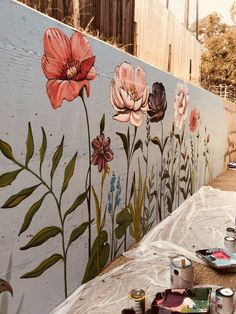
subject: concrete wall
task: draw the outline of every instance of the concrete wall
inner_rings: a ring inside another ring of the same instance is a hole
[[[87,37],[62,24],[20,4],[9,0],[1,0],[0,5],[0,157],[0,195],[1,265],[0,313],[46,313],[74,291],[79,285],[97,275],[104,265],[120,254],[172,211],[203,184],[220,173],[224,166],[224,155],[227,142],[227,119],[222,101],[217,97],[137,59],[94,38]]]

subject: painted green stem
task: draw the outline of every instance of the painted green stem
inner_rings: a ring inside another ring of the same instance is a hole
[[[137,128],[135,125],[134,130],[134,135],[132,144],[130,149],[129,152],[127,160],[127,167],[126,180],[125,197],[125,207],[129,206],[128,205],[128,191],[129,175],[130,165],[133,155],[134,152],[133,152],[136,136],[137,132]],[[125,231],[124,242],[124,249],[126,252],[127,238],[127,231]]]
[[[15,160],[14,162],[20,167],[25,170],[29,172],[34,176],[47,188],[49,192],[53,197],[56,203],[60,219],[62,232],[62,249],[63,253],[64,269],[64,285],[65,297],[66,299],[68,295],[67,290],[67,252],[65,248],[64,226],[64,222],[61,211],[61,201],[62,193],[60,196],[59,202],[55,194],[50,186],[36,173],[32,170],[26,166],[20,163]]]
[[[88,174],[86,178],[86,190],[88,190],[87,198],[88,218],[89,223],[88,230],[88,257],[90,257],[91,253],[91,240],[92,242],[91,235],[91,145],[90,132],[90,128],[88,114],[87,108],[84,100],[83,93],[84,92],[80,93],[80,97],[81,97],[85,112],[86,118],[87,127],[88,147],[89,154],[88,161]]]

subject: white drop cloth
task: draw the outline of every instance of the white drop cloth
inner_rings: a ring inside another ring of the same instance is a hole
[[[131,303],[127,296],[128,293],[131,289],[138,288],[144,289],[146,293],[146,307],[149,307],[156,293],[170,287],[169,280],[169,266],[170,258],[180,255],[184,255],[194,261],[204,263],[195,256],[195,250],[200,249],[214,247],[223,247],[223,242],[227,227],[234,227],[236,212],[236,193],[217,190],[210,187],[203,187],[186,201],[168,217],[149,232],[142,240],[139,247],[125,253],[123,255],[133,259],[124,265],[122,265],[101,276],[96,277],[95,279],[81,286],[67,299],[54,310],[50,314],[63,314],[67,313],[74,314],[120,314],[123,308],[130,307]],[[211,283],[206,282],[206,286]]]

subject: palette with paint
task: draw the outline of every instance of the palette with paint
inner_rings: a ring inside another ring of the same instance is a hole
[[[212,248],[208,249],[204,249],[196,251],[197,256],[201,259],[208,263],[211,267],[218,269],[228,269],[232,270],[235,269],[236,271],[236,254],[229,251],[225,249],[219,248]]]
[[[168,289],[163,292],[158,292],[152,304],[150,309],[145,313],[149,314],[166,314],[189,313],[195,314],[200,313],[210,313],[210,302],[211,288],[195,288],[193,289]]]

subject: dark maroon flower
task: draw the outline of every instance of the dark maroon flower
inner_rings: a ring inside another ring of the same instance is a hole
[[[147,112],[150,117],[150,121],[153,122],[158,122],[162,120],[163,120],[167,106],[167,102],[166,97],[165,88],[162,83],[155,82],[152,86],[152,91],[149,95],[148,103],[149,109]]]
[[[92,142],[92,146],[94,151],[92,155],[91,163],[94,165],[98,165],[98,171],[100,172],[103,170],[107,170],[107,163],[111,161],[114,157],[112,156],[114,155],[111,149],[110,148],[110,139],[109,137],[105,138],[105,136],[103,133],[98,136]]]

